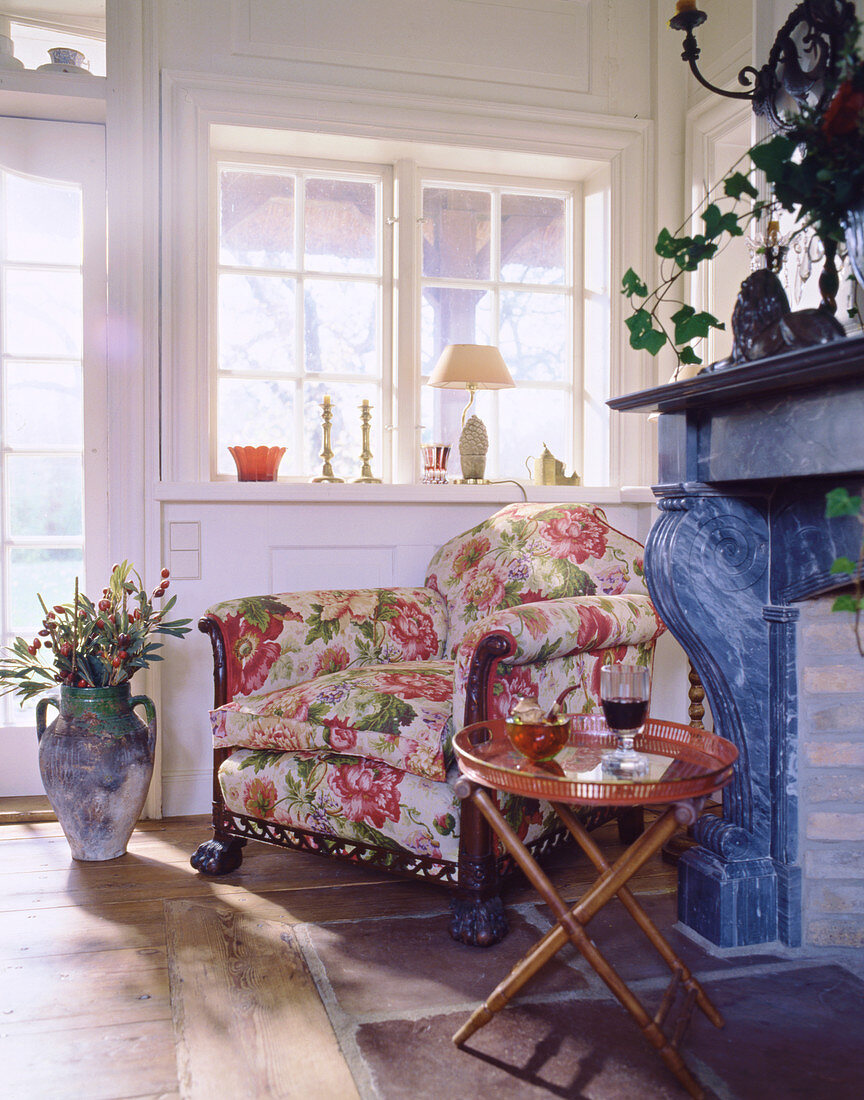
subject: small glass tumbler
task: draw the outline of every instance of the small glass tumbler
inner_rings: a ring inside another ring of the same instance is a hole
[[[423,466],[423,475],[420,481],[424,484],[446,484],[447,480],[446,473],[451,446],[447,444],[431,444],[421,446]]]

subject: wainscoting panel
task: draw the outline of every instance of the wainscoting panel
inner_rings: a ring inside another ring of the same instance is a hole
[[[271,552],[271,582],[269,590],[273,593],[321,589],[370,588],[386,586],[394,583],[396,546],[344,546],[323,545],[311,546],[272,547]]]

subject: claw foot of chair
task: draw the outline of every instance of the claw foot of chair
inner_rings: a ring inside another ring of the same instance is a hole
[[[473,898],[455,898],[450,901],[451,917],[449,928],[451,938],[469,946],[489,947],[501,941],[507,934],[508,926],[500,897],[495,896],[484,900]]]
[[[201,844],[190,858],[191,865],[203,874],[215,876],[227,874],[239,867],[242,861],[242,849],[245,845],[245,840],[229,837],[221,837],[217,835],[211,839]]]

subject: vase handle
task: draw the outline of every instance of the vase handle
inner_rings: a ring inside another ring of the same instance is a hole
[[[129,705],[131,710],[138,705],[144,706],[147,721],[148,731],[148,751],[152,755],[155,749],[156,735],[156,712],[155,707],[151,699],[145,695],[131,697]]]
[[[36,709],[36,724],[37,742],[40,741],[46,730],[46,714],[48,706],[53,705],[59,712],[60,708],[59,696],[49,696],[43,698],[38,701]]]

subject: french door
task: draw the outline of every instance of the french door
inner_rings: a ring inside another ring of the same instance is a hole
[[[0,640],[7,646],[15,635],[33,636],[42,619],[36,592],[50,605],[71,600],[76,576],[83,591],[104,583],[108,570],[107,553],[106,260],[105,143],[102,125],[0,117],[0,495]],[[24,709],[10,696],[0,698],[0,727],[6,764],[0,772],[0,796],[41,794],[32,706]]]

